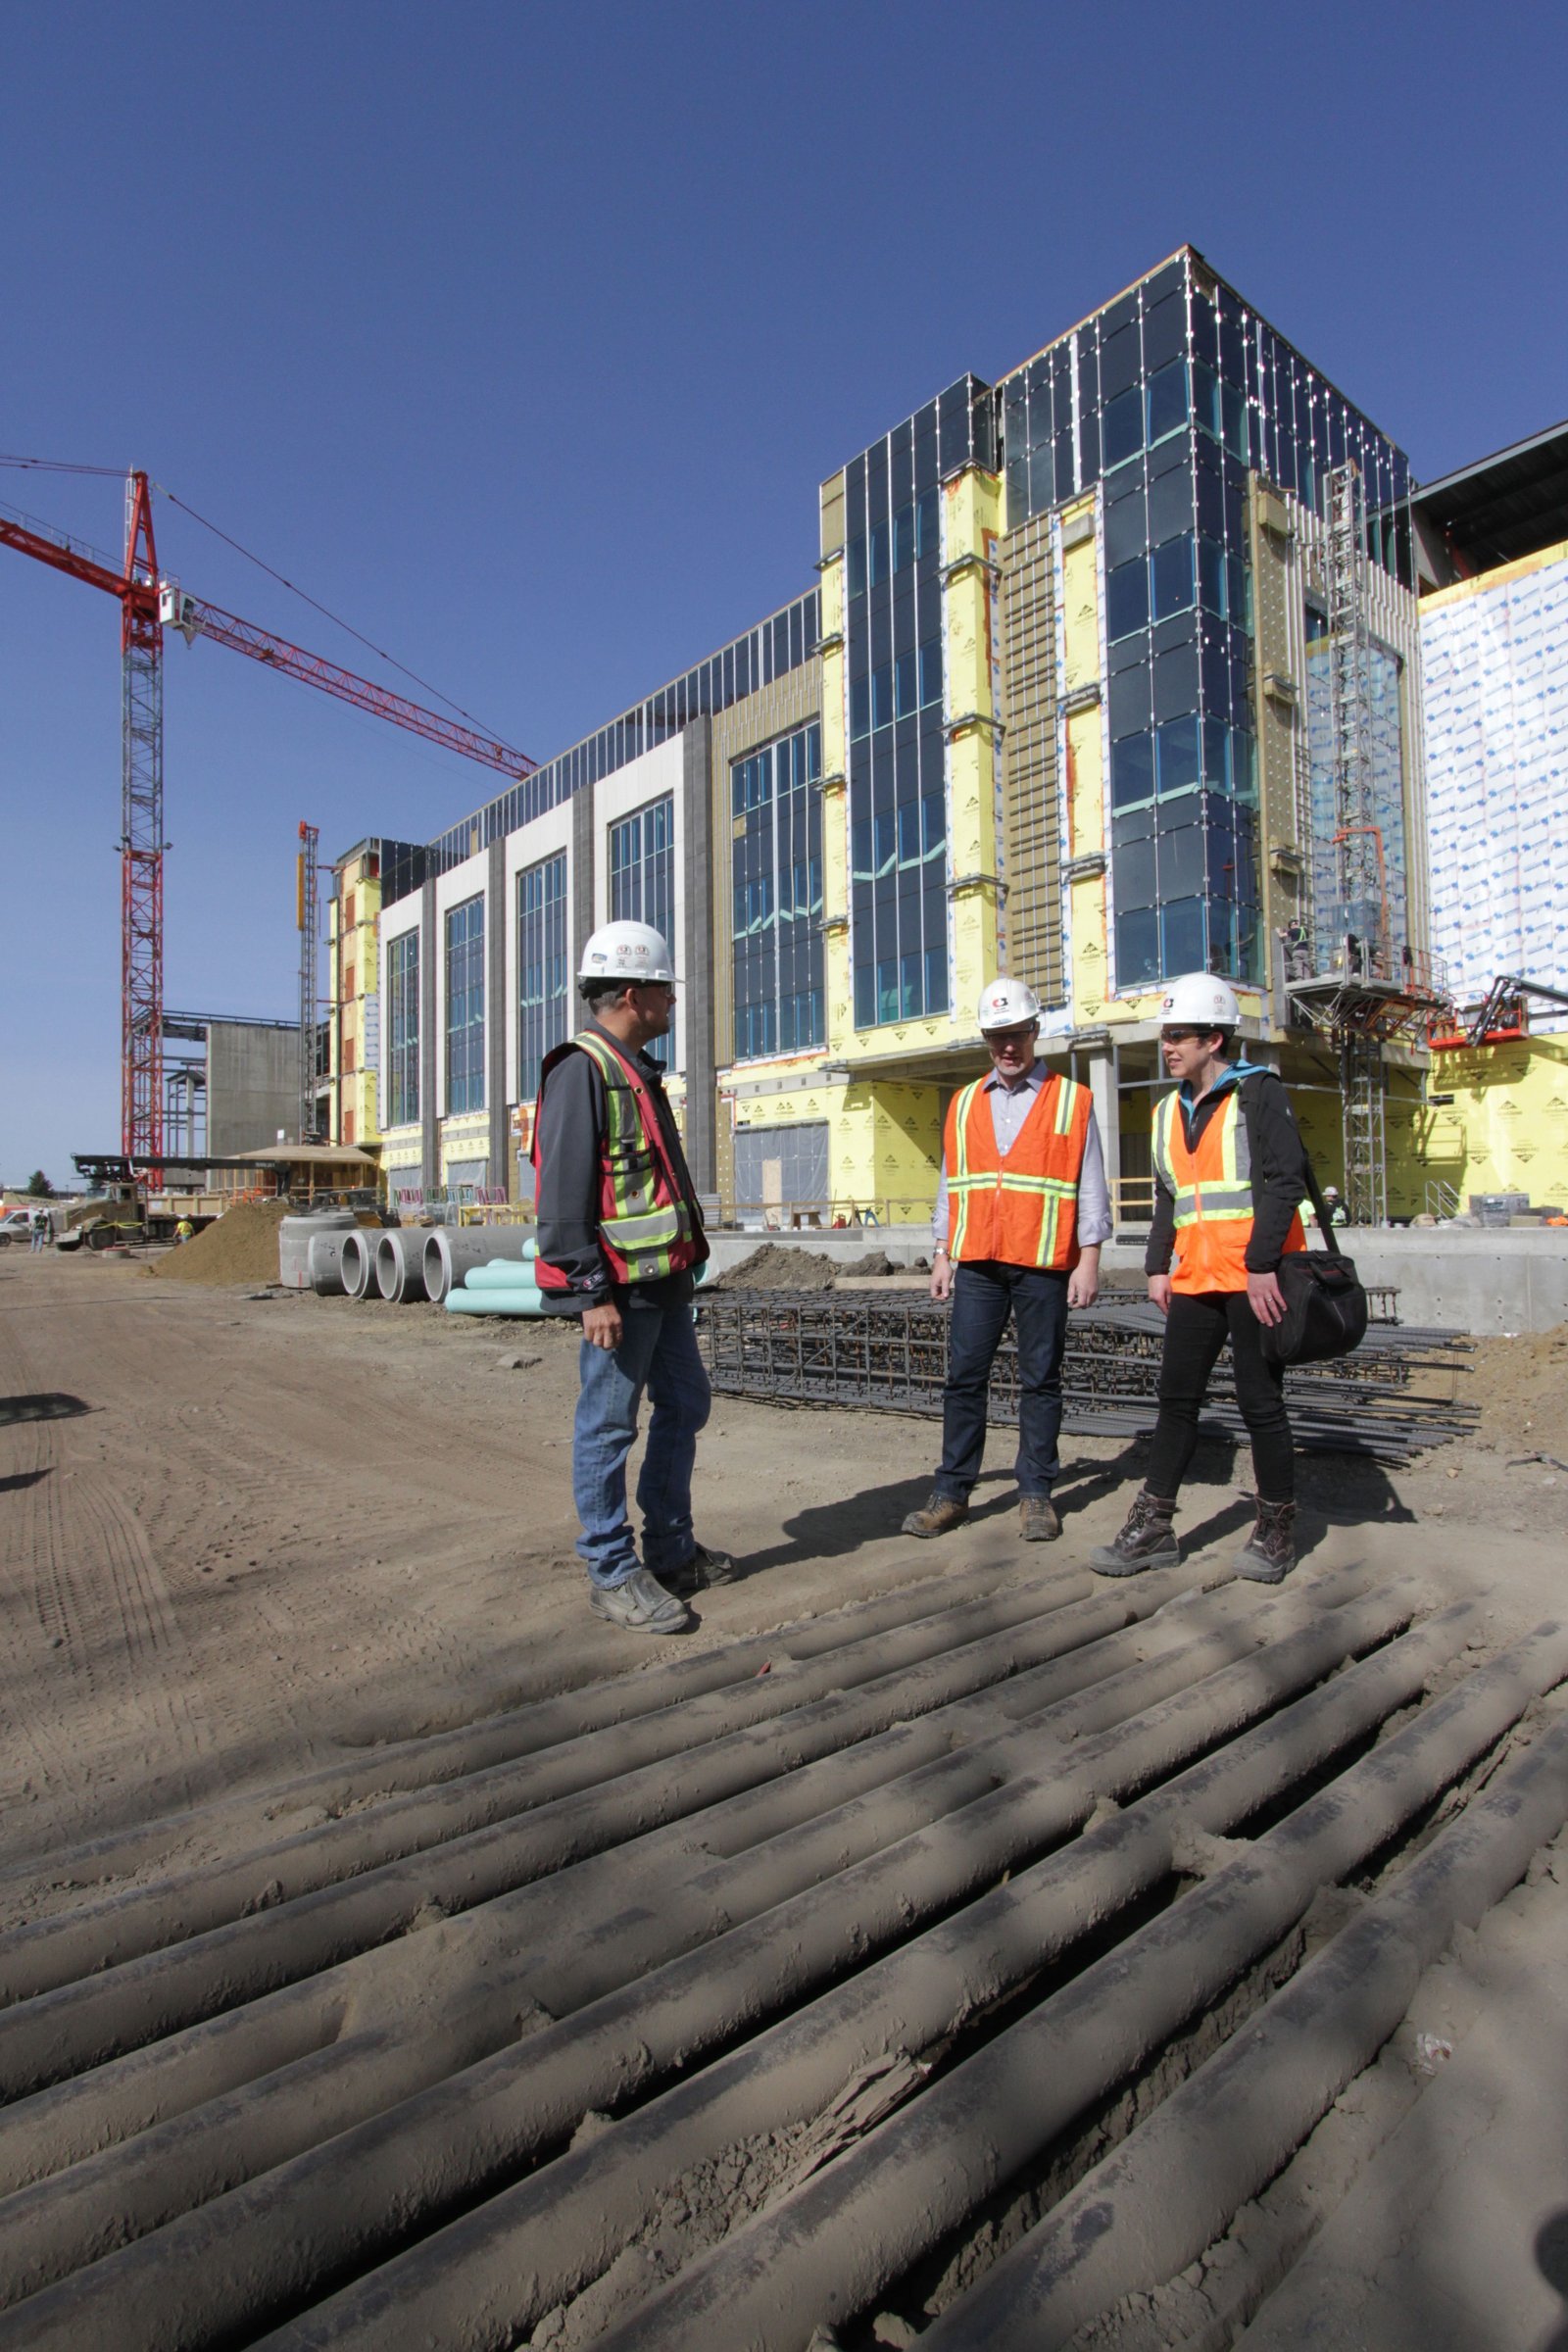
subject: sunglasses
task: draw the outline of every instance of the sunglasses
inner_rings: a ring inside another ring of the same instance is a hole
[[[1176,1045],[1199,1041],[1212,1033],[1207,1030],[1190,1027],[1170,1027],[1161,1030],[1161,1043],[1167,1045]]]

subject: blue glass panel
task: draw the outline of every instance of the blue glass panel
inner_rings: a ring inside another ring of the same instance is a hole
[[[1193,537],[1188,532],[1154,549],[1151,564],[1152,583],[1152,615],[1155,620],[1167,619],[1192,606],[1195,592]]]
[[[1186,362],[1178,359],[1159,368],[1150,376],[1147,387],[1148,440],[1152,445],[1184,426],[1188,416],[1188,383]]]
[[[871,673],[871,725],[873,730],[891,723],[894,715],[891,662],[882,662]]]
[[[1142,555],[1113,568],[1106,577],[1106,622],[1107,640],[1114,641],[1146,626],[1150,617],[1148,558]]]
[[[1142,390],[1134,384],[1106,404],[1102,416],[1102,435],[1105,470],[1109,470],[1139,453],[1144,445],[1144,407]]]
[[[913,714],[919,707],[916,653],[912,649],[899,655],[895,664],[894,690],[896,716],[903,717]]]
[[[1228,612],[1228,595],[1226,551],[1217,541],[1205,536],[1200,539],[1198,551],[1200,602],[1209,611],[1223,617]]]
[[[1218,440],[1222,432],[1222,416],[1218,378],[1211,367],[1200,360],[1193,363],[1192,373],[1193,412],[1200,428]]]
[[[1154,791],[1154,748],[1152,736],[1146,733],[1126,737],[1112,743],[1112,808],[1123,808],[1152,799]]]
[[[945,946],[932,946],[925,951],[924,967],[924,994],[925,1009],[928,1015],[948,1011],[949,1005],[948,966]]]
[[[862,738],[869,733],[871,723],[870,710],[870,679],[866,676],[851,680],[850,700],[851,704],[851,738]]]
[[[1158,787],[1161,798],[1192,791],[1199,783],[1199,722],[1197,714],[1181,716],[1162,725],[1156,731],[1158,748],[1157,766]]]
[[[939,637],[923,643],[919,650],[920,683],[920,702],[922,706],[940,703],[943,691],[942,645]]]
[[[1154,843],[1152,837],[1127,843],[1113,851],[1113,879],[1114,899],[1118,911],[1152,906],[1157,901]]]
[[[1037,514],[1048,510],[1055,501],[1055,475],[1054,447],[1049,439],[1030,450],[1028,465],[1028,496],[1030,513]]]
[[[1116,919],[1116,985],[1124,990],[1142,986],[1160,976],[1158,938],[1158,914],[1152,909],[1118,912]]]
[[[1206,965],[1206,942],[1203,901],[1195,897],[1165,905],[1161,911],[1161,976],[1169,977],[1204,969]]]

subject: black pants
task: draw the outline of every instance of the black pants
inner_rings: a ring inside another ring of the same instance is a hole
[[[1019,1439],[1015,1475],[1022,1495],[1049,1495],[1060,1470],[1057,1446],[1062,1413],[1061,1371],[1067,1317],[1067,1274],[997,1261],[968,1261],[955,1268],[947,1380],[944,1392],[944,1445],[935,1491],[956,1500],[965,1500],[981,1470],[987,1428],[988,1387],[993,1362],[1010,1314],[1016,1325],[1019,1396]]]
[[[1149,1492],[1162,1498],[1176,1497],[1197,1445],[1200,1408],[1227,1336],[1231,1343],[1237,1401],[1250,1438],[1257,1495],[1264,1501],[1279,1502],[1294,1499],[1294,1446],[1283,1396],[1283,1373],[1262,1356],[1259,1325],[1245,1293],[1172,1294],[1165,1327],[1159,1385],[1159,1409],[1146,1484]]]

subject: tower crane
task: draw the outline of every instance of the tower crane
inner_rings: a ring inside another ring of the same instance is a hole
[[[190,643],[203,636],[467,759],[517,779],[533,771],[536,761],[476,730],[402,697],[187,592],[158,569],[152,509],[152,486],[145,471],[132,469],[125,482],[124,561],[121,566],[37,519],[0,507],[0,543],[118,598],[122,609],[122,1141],[126,1157],[157,1158],[163,1152],[164,870],[163,650],[165,629],[175,628]]]

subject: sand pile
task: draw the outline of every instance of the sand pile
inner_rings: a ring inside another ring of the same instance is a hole
[[[1509,1457],[1541,1450],[1568,1460],[1568,1325],[1560,1325],[1549,1332],[1477,1341],[1468,1376],[1461,1379],[1460,1394],[1481,1405],[1484,1435]]]
[[[824,1253],[776,1244],[765,1244],[707,1288],[747,1290],[761,1288],[824,1291],[832,1289],[839,1270],[834,1260]]]
[[[156,1278],[216,1286],[267,1283],[275,1284],[279,1279],[279,1225],[290,1209],[286,1200],[237,1204],[185,1245],[173,1249],[148,1271]]]

